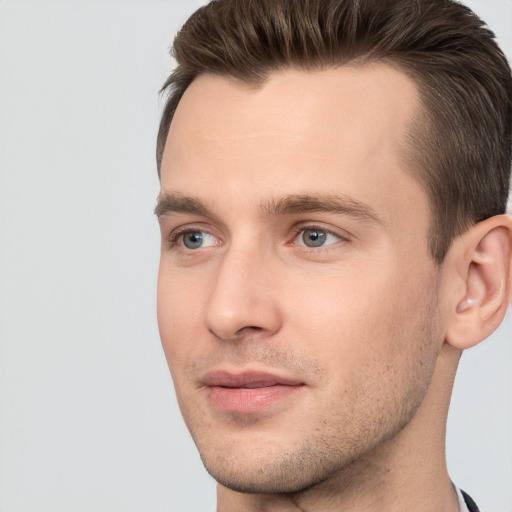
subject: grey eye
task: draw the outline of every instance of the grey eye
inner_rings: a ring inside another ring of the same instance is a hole
[[[203,237],[204,233],[200,232],[189,232],[183,234],[183,243],[186,248],[191,249],[197,249],[201,247],[203,243]]]
[[[307,229],[303,231],[302,240],[305,246],[310,247],[318,247],[322,246],[326,242],[327,236],[327,232],[319,229]]]
[[[181,242],[184,248],[190,250],[203,249],[209,247],[217,246],[221,244],[220,240],[211,234],[205,231],[196,231],[192,230],[183,232],[180,236]]]

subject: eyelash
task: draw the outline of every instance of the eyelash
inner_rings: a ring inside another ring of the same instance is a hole
[[[348,237],[334,231],[325,228],[317,224],[300,224],[293,228],[291,237],[289,239],[290,241],[286,243],[287,246],[291,246],[298,236],[303,232],[309,230],[318,230],[330,235],[334,236],[340,239],[341,242],[348,241]],[[179,239],[184,235],[188,233],[203,232],[208,233],[216,238],[220,238],[211,233],[209,230],[201,226],[188,225],[178,228],[172,232],[167,239],[168,245],[170,249],[176,248]],[[302,251],[312,251],[316,252],[323,247],[322,246],[315,248],[300,245]],[[330,247],[331,243],[322,248],[325,250]],[[194,252],[194,250],[184,248],[188,251]]]

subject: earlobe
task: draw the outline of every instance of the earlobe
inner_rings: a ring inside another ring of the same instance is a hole
[[[484,340],[494,332],[503,320],[511,300],[512,260],[512,218],[508,215],[499,215],[478,223],[459,238],[452,248],[455,254],[451,256],[459,270],[458,278],[461,283],[459,294],[454,298],[453,308],[447,325],[446,338],[447,343],[461,350],[469,348]]]

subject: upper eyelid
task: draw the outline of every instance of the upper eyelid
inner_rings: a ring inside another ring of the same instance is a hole
[[[299,234],[304,231],[311,231],[316,230],[324,232],[327,234],[333,235],[339,238],[343,238],[343,235],[338,233],[334,230],[327,229],[323,227],[314,225],[312,226],[307,226],[299,228],[295,233]]]
[[[344,229],[340,228],[331,228],[320,222],[309,222],[305,221],[296,225],[294,228],[295,237],[301,232],[307,230],[317,229],[338,237],[341,239],[348,239],[354,236],[351,233]]]
[[[195,233],[193,232],[201,233],[205,233],[216,238],[221,238],[213,233],[211,232],[213,231],[200,226],[186,225],[171,230],[168,236],[169,239],[174,240],[178,239],[181,236],[187,233]]]
[[[184,232],[191,232],[198,231],[205,232],[213,234],[212,231],[214,231],[209,224],[201,221],[191,222],[181,223],[175,226],[169,226],[166,230],[171,234],[177,232],[181,233]]]
[[[192,212],[172,210],[159,214],[155,208],[159,225],[162,232],[172,232],[182,226],[186,227],[186,229],[194,230],[196,228],[213,234],[211,228],[206,228],[203,226],[210,226],[214,225],[216,230],[224,232],[227,231],[227,226],[223,223],[221,219],[208,213],[198,212]]]

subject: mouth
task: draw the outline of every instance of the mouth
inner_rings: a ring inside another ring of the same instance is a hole
[[[201,381],[206,388],[209,403],[216,409],[226,412],[247,414],[261,411],[276,403],[285,401],[300,391],[305,386],[304,382],[264,372],[255,372],[233,373],[222,371],[214,371],[207,373]]]

